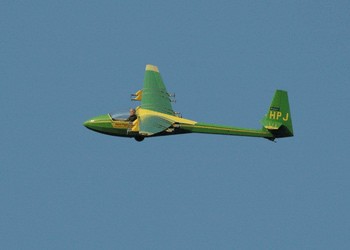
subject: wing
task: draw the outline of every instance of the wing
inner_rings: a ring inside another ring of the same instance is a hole
[[[143,135],[150,136],[157,133],[161,132],[169,128],[170,127],[172,123],[169,121],[161,117],[155,116],[144,116],[146,117],[141,116],[140,119],[140,129],[139,133]]]
[[[146,65],[146,69],[144,79],[144,84],[142,92],[141,108],[159,112],[171,115],[174,115],[174,112],[172,108],[170,98],[157,67],[152,65]]]

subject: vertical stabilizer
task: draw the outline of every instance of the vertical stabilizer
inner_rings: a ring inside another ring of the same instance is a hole
[[[276,138],[289,137],[294,135],[293,131],[291,114],[289,104],[287,91],[280,90],[276,90],[275,94],[272,101],[268,111],[264,118],[261,121],[263,128],[269,130]]]

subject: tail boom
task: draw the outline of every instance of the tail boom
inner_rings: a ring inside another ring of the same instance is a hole
[[[204,123],[199,122],[193,125],[185,124],[183,124],[179,125],[180,128],[193,133],[217,134],[225,135],[240,136],[261,137],[263,138],[274,139],[274,136],[270,131],[266,130],[250,129],[235,127],[221,125]]]
[[[276,91],[268,111],[264,118],[260,121],[263,126],[261,129],[251,129],[228,126],[213,124],[203,123],[199,122],[194,124],[185,124],[181,123],[176,126],[184,131],[195,133],[217,134],[226,135],[241,136],[260,137],[268,139],[272,141],[277,138],[290,137],[294,135],[293,131],[291,115],[289,106],[288,95],[286,91],[280,90],[276,90]]]

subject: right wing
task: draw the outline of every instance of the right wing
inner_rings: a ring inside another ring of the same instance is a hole
[[[173,111],[170,98],[162,79],[162,78],[157,67],[152,65],[146,65],[146,69],[144,79],[144,83],[142,92],[141,107],[143,109],[151,110],[170,115],[174,115],[174,111]]]
[[[141,105],[136,111],[138,118],[138,129],[139,133],[146,136],[150,136],[164,131],[170,127],[173,123],[178,122],[182,122],[190,124],[194,124],[196,122],[189,120],[180,118],[175,116],[175,113],[172,108],[170,97],[162,80],[161,76],[157,67],[152,65],[146,65],[146,69],[144,79],[144,83],[142,91],[139,91],[132,96],[135,96],[134,100],[141,100]]]

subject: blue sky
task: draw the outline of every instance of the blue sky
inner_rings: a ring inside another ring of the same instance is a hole
[[[0,6],[0,102],[2,114],[0,152],[0,249],[350,249],[350,211],[349,125],[350,5],[348,1],[267,1],[173,1],[1,1]],[[295,137],[274,143],[263,139],[196,134],[148,139],[141,143],[128,139],[106,136],[91,132],[81,125],[84,121],[94,116],[117,110],[127,110],[137,104],[130,102],[129,95],[142,87],[144,68],[148,62],[158,66],[169,91],[176,93],[177,102],[172,106],[185,117],[199,121],[253,128],[260,128],[259,121],[266,112],[276,88],[288,90],[293,120]]]

